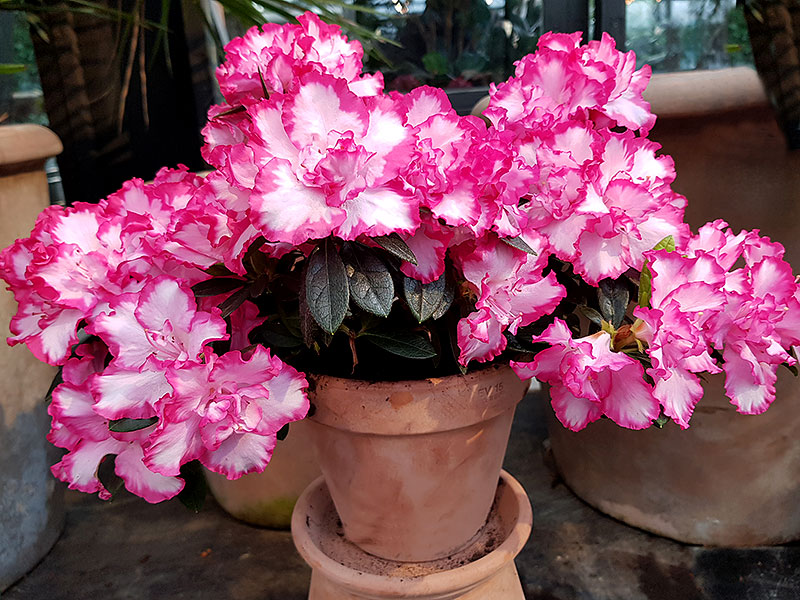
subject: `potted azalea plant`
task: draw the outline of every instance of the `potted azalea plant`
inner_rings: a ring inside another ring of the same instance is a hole
[[[39,360],[64,367],[50,405],[52,442],[68,451],[52,472],[75,489],[110,497],[99,474],[112,468],[128,489],[153,503],[179,495],[194,461],[231,479],[265,469],[286,425],[307,416],[323,474],[348,540],[370,554],[389,560],[431,561],[461,550],[482,529],[493,504],[513,411],[532,375],[550,384],[555,415],[574,431],[602,417],[629,429],[646,429],[670,419],[684,427],[703,392],[698,374],[726,371],[728,395],[741,412],[760,413],[771,403],[777,366],[796,362],[789,348],[797,343],[798,291],[779,246],[752,233],[733,234],[719,221],[692,236],[682,217],[686,200],[671,189],[673,165],[646,136],[655,119],[641,96],[650,74],[606,37],[582,46],[579,35],[543,35],[538,52],[519,61],[515,77],[492,89],[487,128],[481,118],[456,116],[442,91],[421,87],[407,94],[383,93],[381,76],[361,73],[361,47],[308,13],[294,25],[265,25],[230,43],[218,76],[226,103],[210,109],[203,153],[214,170],[204,178],[182,169],[161,171],[152,183],[133,180],[103,202],[43,211],[30,237],[19,240],[2,253],[2,272],[19,304],[10,343],[26,343]]]

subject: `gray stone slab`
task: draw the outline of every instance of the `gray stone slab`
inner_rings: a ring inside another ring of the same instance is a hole
[[[176,599],[209,600],[305,600],[310,572],[294,550],[289,533],[251,527],[231,519],[212,502],[199,514],[190,513],[175,501],[152,506],[131,495],[106,503],[82,494],[68,493],[67,522],[64,534],[49,555],[36,569],[3,595],[4,600],[73,600],[102,598],[106,600]],[[573,496],[548,466],[544,442],[546,435],[542,398],[532,393],[520,406],[509,445],[506,467],[524,485],[534,505],[534,533],[516,562],[528,599],[546,600],[800,600],[800,545],[790,545],[746,550],[706,549],[676,543],[635,529],[604,516]]]

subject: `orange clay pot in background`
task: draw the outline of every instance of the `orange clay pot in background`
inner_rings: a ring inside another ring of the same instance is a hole
[[[268,466],[263,472],[246,475],[236,480],[229,480],[223,475],[206,470],[206,479],[211,492],[220,506],[233,517],[254,525],[280,529],[289,529],[291,521],[291,514],[298,497],[309,484],[322,474],[308,436],[308,421],[291,422],[287,438],[278,442]]]
[[[508,366],[494,366],[465,375],[415,381],[374,383],[323,376],[310,376],[309,398],[317,411],[309,418],[310,436],[317,449],[320,465],[347,539],[365,551],[382,558],[401,561],[428,561],[447,557],[470,543],[484,526],[493,501],[516,406],[527,389],[528,383],[520,381]]]
[[[704,384],[705,394],[696,407],[688,429],[682,430],[671,421],[662,430],[654,427],[641,431],[626,430],[605,419],[591,424],[579,432],[569,431],[560,424],[550,409],[548,423],[553,456],[563,480],[578,496],[601,511],[627,523],[682,542],[716,546],[753,546],[782,543],[800,538],[800,445],[797,432],[800,427],[800,397],[797,379],[782,367],[778,374],[777,398],[765,413],[756,416],[738,414],[724,394],[722,375],[709,376]]]

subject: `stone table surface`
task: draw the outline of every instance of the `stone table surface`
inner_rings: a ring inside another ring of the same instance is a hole
[[[4,593],[3,600],[164,600],[305,600],[311,572],[294,549],[289,532],[255,528],[229,518],[210,498],[201,512],[194,514],[175,501],[152,506],[129,494],[106,503],[85,494],[67,492],[67,523],[60,541],[32,572]],[[554,475],[547,456],[543,398],[532,392],[518,408],[505,466],[526,488],[534,507],[534,533],[516,562],[528,600],[800,600],[800,544],[742,550],[704,548],[680,544],[631,528],[601,514],[575,497]]]

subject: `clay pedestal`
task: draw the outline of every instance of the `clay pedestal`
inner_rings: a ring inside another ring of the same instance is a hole
[[[532,524],[532,511],[526,493],[519,483],[503,470],[488,520],[474,540],[458,553],[440,560],[425,562],[399,562],[382,559],[363,551],[345,538],[335,508],[322,478],[314,482],[299,499],[292,520],[292,534],[297,549],[313,570],[308,600],[378,600],[392,598],[428,600],[524,600],[524,595],[513,559],[520,551],[529,537]]]

